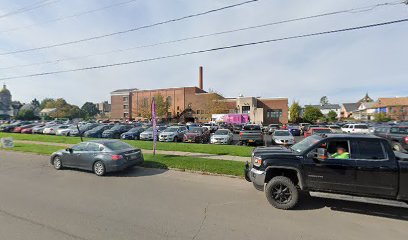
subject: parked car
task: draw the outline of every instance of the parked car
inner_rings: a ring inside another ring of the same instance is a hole
[[[304,133],[304,128],[307,126],[312,125],[309,123],[299,123],[299,126],[301,131],[301,135],[305,134]]]
[[[356,133],[365,134],[369,134],[369,129],[367,124],[346,124],[340,129],[345,133]]]
[[[299,136],[301,135],[301,131],[299,126],[297,125],[291,125],[287,127],[289,128],[288,129],[293,136]]]
[[[332,129],[321,127],[312,127],[308,129],[304,134],[304,136],[305,138],[316,134],[327,134],[332,133],[331,130]]]
[[[153,140],[153,129],[154,128],[150,127],[140,134],[140,140]],[[159,134],[168,127],[164,126],[157,126],[157,139],[159,135]]]
[[[55,126],[55,124],[43,124],[45,125],[34,126],[32,129],[32,133],[35,134],[42,134],[45,128],[53,126]]]
[[[115,125],[102,124],[104,125],[100,125],[87,131],[83,134],[85,136],[83,137],[96,138],[102,138],[102,134],[104,131],[109,129],[113,127]]]
[[[80,126],[79,127],[79,132],[77,128],[71,129],[70,133],[69,131],[69,136],[79,136],[81,134],[82,136],[85,132],[90,130],[100,125],[96,123],[87,123]]]
[[[4,124],[0,127],[0,131],[3,132],[11,132],[15,129],[14,128],[24,125],[29,124],[28,122],[17,122],[9,124]]]
[[[204,127],[208,129],[211,133],[214,133],[217,129],[218,131],[219,126],[215,123],[211,122],[209,123],[204,123],[203,126]]]
[[[252,124],[248,124],[244,126],[243,125],[242,131],[241,129],[239,136],[240,134],[239,142],[241,145],[246,144],[246,145],[251,144],[259,145],[263,145],[264,142],[263,137],[263,133],[260,125]]]
[[[55,135],[60,136],[69,136],[69,135],[71,131],[71,130],[76,129],[77,129],[77,126],[75,125],[71,125],[67,128],[62,128],[57,130],[55,134]]]
[[[26,124],[28,125],[23,125],[15,127],[12,132],[15,133],[21,133],[22,131],[23,130],[27,128],[31,128],[37,125],[35,124]]]
[[[70,168],[75,168],[92,171],[99,176],[103,176],[105,173],[124,170],[133,166],[140,165],[145,161],[141,150],[121,141],[115,140],[91,140],[93,141],[82,142],[68,149],[58,151],[53,153],[50,160],[55,169],[59,170],[65,167]]]
[[[117,138],[117,139],[121,138],[121,135],[126,132],[130,130],[133,127],[130,125],[126,125],[116,124],[118,125],[114,125],[112,128],[105,130],[102,134],[102,138]]]
[[[70,125],[54,125],[56,126],[48,127],[44,128],[43,133],[44,134],[51,135],[55,135],[58,130],[62,129],[66,129],[70,127]]]
[[[159,141],[164,142],[175,142],[182,141],[184,135],[187,131],[187,128],[184,126],[171,126],[162,131],[159,135]]]
[[[207,128],[201,127],[190,127],[190,129],[184,134],[183,138],[183,142],[190,143],[208,143],[210,140],[210,132]]]
[[[370,201],[374,203],[388,203],[392,200],[408,202],[408,154],[393,152],[391,147],[387,140],[371,135],[330,134],[324,136],[314,135],[305,139],[289,148],[277,147],[260,147],[255,149],[252,154],[251,163],[246,165],[245,178],[252,183],[256,189],[264,191],[267,199],[272,206],[281,209],[290,209],[295,208],[299,201],[299,191],[309,192],[313,196],[325,197],[356,201]],[[348,158],[336,158],[338,151],[345,151],[349,154]]]
[[[330,129],[332,133],[343,133],[343,132],[340,126],[336,125],[329,125],[326,127]]]
[[[292,145],[295,143],[295,139],[293,135],[291,134],[289,130],[275,130],[273,134],[272,135],[272,144],[279,145]]]
[[[394,125],[396,126],[387,126],[377,127],[374,132],[374,135],[387,139],[390,143],[393,149],[393,150],[401,152],[407,152],[408,150],[408,125],[406,126],[400,126]]]
[[[134,140],[140,140],[140,134],[145,131],[145,129],[141,127],[134,127],[121,134],[120,137],[121,139]]]
[[[218,130],[219,129],[227,129],[231,131],[233,131],[234,126],[230,123],[220,123],[219,126]]]
[[[268,134],[271,135],[275,130],[279,130],[280,129],[280,125],[278,124],[269,124],[268,127]]]
[[[233,134],[230,130],[226,129],[219,129],[212,135],[210,140],[211,144],[232,144],[233,140]]]
[[[304,125],[302,129],[302,135],[306,134],[304,133],[306,132],[311,128],[316,128],[323,127],[319,125],[315,125],[307,124],[309,125]]]
[[[233,131],[231,132],[239,134],[242,129],[243,125],[244,124],[233,124]]]
[[[21,133],[26,134],[32,134],[33,132],[33,128],[38,126],[42,126],[44,125],[40,125],[36,124],[38,125],[33,125],[32,127],[28,127],[21,130]]]

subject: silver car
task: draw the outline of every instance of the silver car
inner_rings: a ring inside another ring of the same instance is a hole
[[[272,142],[273,144],[282,145],[292,145],[295,143],[295,139],[293,135],[291,134],[289,130],[275,130],[272,135]]]
[[[233,134],[230,130],[226,129],[219,129],[212,135],[210,140],[211,144],[231,144],[233,140]]]
[[[54,167],[55,169],[59,170],[65,167],[70,168],[74,168],[93,171],[96,175],[101,176],[108,172],[121,171],[134,166],[143,164],[144,158],[141,150],[121,141],[115,140],[94,140],[92,141],[82,142],[67,149],[55,152],[51,155],[50,162]]]
[[[153,129],[154,128],[150,127],[140,134],[140,140],[151,140],[149,141],[153,140]],[[162,131],[166,129],[168,127],[162,126],[158,126],[157,129],[157,134],[159,135]]]
[[[183,139],[184,134],[187,132],[187,127],[183,126],[171,126],[173,127],[169,127],[164,130],[159,135],[159,141],[164,142],[175,142],[182,141]]]

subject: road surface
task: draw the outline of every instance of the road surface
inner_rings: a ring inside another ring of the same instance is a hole
[[[262,192],[258,192],[248,183],[241,179],[213,176],[208,176],[183,172],[136,168],[124,173],[98,177],[88,172],[69,170],[56,171],[49,165],[47,157],[35,155],[0,151],[0,239],[61,240],[148,239],[235,239],[291,239],[311,239],[316,240],[343,239],[408,239],[408,210],[389,207],[320,199],[307,199],[297,211],[283,211],[274,209],[267,202]]]

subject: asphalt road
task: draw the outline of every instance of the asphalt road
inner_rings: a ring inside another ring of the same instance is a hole
[[[93,239],[97,240],[112,239],[207,239],[246,239],[311,239],[316,240],[343,239],[408,239],[408,210],[390,207],[311,198],[306,199],[298,210],[283,211],[272,208],[267,202],[262,192],[258,192],[248,183],[240,179],[215,176],[208,176],[182,172],[135,168],[124,173],[98,177],[88,172],[68,170],[56,171],[48,163],[48,158],[42,156],[0,151],[0,239],[15,240],[23,239],[38,240]]]

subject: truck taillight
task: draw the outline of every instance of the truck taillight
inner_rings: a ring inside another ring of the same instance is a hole
[[[407,143],[408,145],[408,136],[407,135],[404,139],[406,144]]]
[[[124,157],[121,155],[112,155],[111,159],[114,161],[120,160]]]

